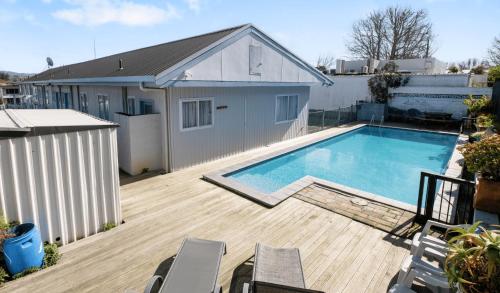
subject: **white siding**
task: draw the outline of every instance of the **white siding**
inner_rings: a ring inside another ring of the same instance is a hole
[[[341,107],[347,107],[355,104],[357,100],[371,101],[371,94],[368,85],[368,79],[372,77],[371,75],[355,76],[344,76],[340,75],[331,77],[334,82],[332,86],[327,87],[319,85],[311,87],[309,109],[319,109],[332,110]]]
[[[104,129],[0,140],[0,209],[8,221],[31,222],[39,226],[43,241],[57,242],[63,245],[91,235],[101,231],[102,225],[106,223],[121,224],[120,196],[116,138],[116,128]]]
[[[306,134],[307,130],[309,87],[240,87],[238,88],[170,88],[168,93],[170,106],[171,122],[170,128],[171,134],[171,166],[174,171],[186,167],[272,143]],[[202,97],[214,97],[215,108],[214,117],[214,125],[209,128],[184,131],[180,131],[179,98],[200,98]],[[276,124],[275,119],[276,96],[282,94],[299,94],[299,111],[298,118],[294,121]],[[217,109],[218,106],[228,106],[224,109]]]
[[[246,35],[233,43],[217,51],[189,69],[189,74],[185,80],[202,81],[240,81],[281,82],[318,82],[317,78],[312,75],[309,71],[298,65],[286,56],[269,46],[262,40],[258,37],[254,35]],[[261,50],[262,61],[260,67],[260,74],[250,74],[250,46],[261,46]]]

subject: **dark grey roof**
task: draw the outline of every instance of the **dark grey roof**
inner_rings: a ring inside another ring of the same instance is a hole
[[[117,54],[88,61],[59,67],[50,69],[33,76],[25,81],[38,81],[83,78],[108,77],[139,76],[153,76],[160,73],[188,57],[230,34],[245,26],[241,25],[235,27],[188,38]],[[119,70],[119,60],[122,59],[123,69]]]

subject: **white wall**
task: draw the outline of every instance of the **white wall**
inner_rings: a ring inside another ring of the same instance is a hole
[[[430,74],[428,75],[411,75],[411,76],[406,86],[410,87],[413,86],[421,86],[436,87],[434,86],[443,87],[467,87],[469,84],[469,74]]]
[[[8,139],[0,140],[0,210],[9,221],[32,222],[40,228],[43,241],[56,242],[63,245],[94,234],[102,230],[102,225],[106,223],[121,224],[121,218],[119,178],[117,154],[116,128],[103,129]]]
[[[161,133],[162,129],[161,124],[160,114],[154,114],[131,116],[123,114],[115,114],[115,121],[121,125],[118,129],[119,163],[120,168],[131,175],[136,175],[141,173],[143,169],[156,170],[164,168],[162,161],[162,148]]]
[[[306,70],[294,63],[287,57],[267,45],[257,35],[245,35],[240,39],[215,53],[188,70],[190,74],[185,80],[202,81],[254,81],[277,82],[317,82],[317,79]],[[261,65],[258,67],[261,72],[260,74],[250,74],[250,45],[262,47],[262,52]]]
[[[309,99],[309,87],[235,87],[233,88],[168,88],[168,96],[172,123],[170,124],[172,169],[176,170],[261,146],[303,135],[307,133],[307,126],[308,112],[307,103]],[[180,131],[179,98],[200,98],[202,97],[214,97],[215,109],[219,106],[226,106],[227,108],[214,110],[214,125],[210,128]],[[299,94],[299,112],[298,119],[290,122],[275,124],[276,97],[280,94]]]
[[[394,95],[397,95],[398,93],[411,94],[432,94],[455,95],[483,95],[492,96],[492,88],[485,88],[463,87],[447,87],[441,86],[443,87],[437,86],[430,87],[420,86],[404,86],[398,88],[390,89],[389,92]]]
[[[332,110],[341,107],[346,107],[355,104],[357,100],[371,101],[371,96],[368,85],[368,80],[371,76],[370,75],[348,76],[339,75],[331,77],[334,82],[334,86],[326,87],[318,85],[311,87],[309,107],[311,109],[319,109]]]

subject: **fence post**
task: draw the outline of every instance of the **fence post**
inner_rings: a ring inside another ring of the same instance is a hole
[[[339,105],[338,112],[338,113],[337,117],[338,115],[337,119],[338,117],[337,122],[337,126],[341,125],[340,124],[340,109],[341,109]]]
[[[322,115],[322,119],[321,130],[323,130],[325,126],[325,109],[323,109]]]
[[[428,178],[428,182],[426,198],[425,211],[425,218],[428,219],[432,219],[433,215],[432,216],[433,210],[435,197],[436,189],[436,184],[437,178],[434,176],[429,176]],[[439,220],[440,219],[440,215],[439,214],[438,219]]]

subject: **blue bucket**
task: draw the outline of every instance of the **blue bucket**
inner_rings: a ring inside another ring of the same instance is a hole
[[[17,235],[15,237],[7,239],[3,242],[3,250],[4,258],[8,271],[13,275],[21,272],[29,268],[42,266],[44,257],[44,251],[43,244],[41,240],[41,236],[39,231],[33,223],[24,223],[13,228],[12,233]]]

